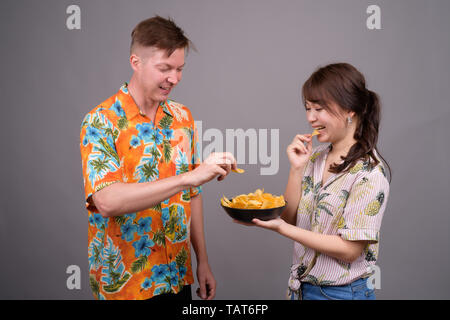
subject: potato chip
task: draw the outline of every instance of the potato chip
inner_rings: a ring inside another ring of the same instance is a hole
[[[233,172],[240,173],[244,173],[245,171],[246,170],[239,168],[235,168],[237,169],[232,169]]]
[[[261,204],[261,209],[265,209],[270,208],[272,204],[270,200],[266,199],[264,199],[262,205]]]
[[[284,195],[276,196],[269,193],[264,193],[264,189],[256,189],[255,192],[247,194],[241,194],[234,197],[230,202],[224,195],[221,199],[221,204],[228,207],[232,208],[245,209],[268,209],[280,207],[285,205]]]
[[[230,206],[231,202],[224,196],[221,198],[221,202],[223,206]]]

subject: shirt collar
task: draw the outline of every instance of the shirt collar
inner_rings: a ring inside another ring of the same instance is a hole
[[[160,103],[160,106],[162,106],[164,112],[170,116],[173,117],[173,116],[169,108],[170,104],[172,101],[170,99],[166,99],[166,100]]]
[[[136,104],[134,100],[129,93],[128,87],[128,83],[126,81],[119,90],[117,94],[122,102],[122,107],[126,115],[128,120],[129,120],[140,114],[140,110]],[[170,98],[165,100],[159,103],[159,106],[161,106],[163,111],[170,116],[173,117],[169,107],[171,102]]]

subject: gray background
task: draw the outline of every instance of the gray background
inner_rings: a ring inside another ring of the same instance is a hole
[[[129,81],[131,74],[128,57],[131,30],[138,22],[155,14],[173,17],[193,41],[199,51],[188,54],[183,80],[171,96],[191,108],[194,118],[203,122],[203,131],[209,128],[280,129],[280,168],[277,175],[261,176],[260,165],[241,165],[246,171],[246,175],[232,175],[222,183],[210,182],[204,188],[204,214],[209,261],[218,282],[217,299],[284,299],[292,253],[293,242],[267,230],[235,225],[217,204],[221,196],[249,192],[261,186],[271,193],[283,194],[290,166],[284,151],[296,133],[310,132],[300,100],[300,87],[317,66],[339,61],[351,62],[365,74],[369,88],[379,93],[384,107],[378,147],[394,170],[390,196],[382,225],[380,256],[377,264],[381,269],[381,290],[376,291],[378,299],[450,299],[449,252],[450,235],[448,147],[450,114],[448,100],[450,84],[449,1],[376,0],[316,1],[174,1],[2,1],[0,5],[0,28],[2,43],[2,93],[1,150],[2,186],[0,204],[0,299],[93,299],[88,283],[87,242],[88,219],[85,209],[79,146],[79,129],[83,116],[96,105],[115,93],[124,81]],[[368,30],[366,8],[372,4],[380,5],[382,30]],[[81,7],[81,30],[68,30],[66,9],[72,3]],[[68,290],[66,268],[70,265],[81,266],[81,290]]]

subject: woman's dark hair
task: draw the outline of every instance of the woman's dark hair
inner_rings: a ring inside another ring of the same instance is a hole
[[[346,156],[342,157],[343,163],[339,165],[333,164],[330,168],[330,172],[337,173],[351,169],[360,159],[368,161],[371,167],[376,166],[379,162],[374,152],[374,150],[387,166],[389,170],[389,177],[391,177],[391,170],[386,160],[382,157],[377,149],[377,144],[380,120],[380,113],[381,109],[379,97],[376,93],[366,88],[366,82],[364,76],[353,66],[347,63],[337,63],[322,67],[315,71],[304,84],[302,90],[302,96],[305,107],[307,101],[317,104],[336,116],[339,116],[330,106],[330,102],[333,102],[340,106],[343,110],[352,111],[357,115],[357,127],[354,134],[354,138],[356,142],[350,149]]]

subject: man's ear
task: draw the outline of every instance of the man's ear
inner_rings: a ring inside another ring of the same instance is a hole
[[[140,62],[141,64],[141,59],[134,53],[130,55],[130,64],[133,71],[137,71],[139,67]]]

